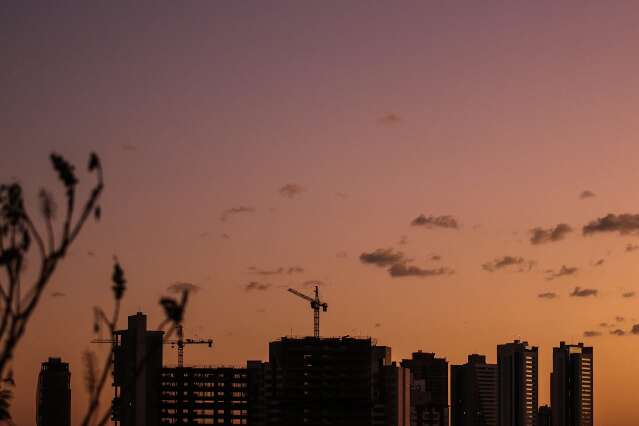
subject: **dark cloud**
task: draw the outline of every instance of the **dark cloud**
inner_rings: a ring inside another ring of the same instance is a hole
[[[620,329],[610,330],[609,334],[619,336],[625,336],[626,332],[623,330]]]
[[[568,233],[572,232],[572,228],[567,224],[561,223],[553,227],[545,229],[540,227],[533,228],[530,232],[531,236],[530,239],[530,243],[534,245],[545,243],[561,241]]]
[[[632,334],[639,335],[639,324],[634,324],[631,330],[631,332]]]
[[[51,295],[51,297],[55,298],[64,297],[66,296],[66,294],[62,292],[53,292]]]
[[[95,253],[93,251],[89,251],[88,250],[87,255],[91,257],[95,257]]]
[[[375,323],[374,326],[375,328],[379,328],[383,325],[382,324],[378,322],[379,323]]]
[[[634,244],[628,243],[625,250],[627,252],[632,252],[639,249],[639,245],[638,244]]]
[[[589,330],[587,332],[586,330],[583,334],[584,337],[596,337],[601,336],[601,332]]]
[[[590,235],[599,232],[617,232],[622,235],[625,235],[639,232],[639,214],[623,214],[617,215],[613,214],[609,214],[605,216],[592,221],[582,228],[583,235]]]
[[[247,213],[253,213],[257,210],[255,208],[247,206],[238,206],[240,207],[236,207],[230,208],[224,211],[223,212],[220,218],[221,222],[226,222],[230,217],[238,214]]]
[[[220,237],[223,239],[227,240],[231,239],[230,235],[226,233],[222,233]]]
[[[384,115],[377,120],[379,124],[390,126],[399,124],[401,122],[401,118],[395,113],[389,112]]]
[[[292,266],[287,269],[287,274],[302,273],[304,272],[304,268],[299,266]]]
[[[294,198],[305,192],[305,188],[298,184],[294,183],[288,183],[281,187],[278,191],[280,195],[290,198]]]
[[[439,261],[443,258],[439,255],[432,255],[430,259],[433,261]]]
[[[251,291],[263,291],[268,290],[271,286],[271,284],[267,283],[263,283],[255,281],[252,281],[245,285],[244,290],[248,292]]]
[[[520,273],[531,269],[534,265],[534,261],[528,261],[521,257],[508,256],[504,256],[500,258],[497,258],[492,261],[482,264],[482,269],[486,271],[493,272],[505,268],[513,266],[518,266]]]
[[[191,283],[181,282],[177,282],[172,284],[167,287],[167,291],[173,293],[181,293],[184,291],[192,292],[192,293],[196,292],[201,289],[200,288],[200,287],[196,285]]]
[[[398,251],[394,251],[392,248],[382,249],[381,248],[369,253],[364,252],[359,257],[361,262],[367,264],[373,264],[380,267],[385,267],[390,266],[397,263],[405,260],[404,253]]]
[[[597,296],[599,290],[595,289],[587,289],[589,288],[582,289],[578,285],[570,295],[572,297],[582,297]]]
[[[554,299],[559,297],[556,293],[552,292],[544,292],[546,293],[542,293],[538,294],[538,298],[547,299]]]
[[[585,199],[595,197],[596,195],[595,193],[589,190],[585,190],[581,192],[579,196],[579,199]]]
[[[593,264],[593,266],[600,266],[604,264],[605,260],[605,259],[601,258],[603,259],[600,259]]]
[[[601,327],[605,327],[604,328],[609,326],[610,325],[606,322],[603,322],[599,323],[600,328]]]
[[[616,322],[623,322],[625,321],[625,317],[620,316],[616,316],[615,319]]]
[[[623,298],[631,298],[635,297],[636,293],[633,291],[629,291],[631,292],[624,292],[622,295]]]
[[[389,269],[389,274],[393,277],[404,277],[409,276],[426,277],[444,275],[449,275],[454,273],[454,271],[448,268],[443,267],[431,269],[423,269],[417,266],[407,264],[403,262],[393,264]]]
[[[441,228],[454,229],[459,229],[459,224],[456,218],[452,216],[448,215],[436,216],[429,216],[427,217],[423,214],[421,214],[410,222],[412,226],[422,226],[431,229],[437,227]]]
[[[560,270],[555,272],[554,270],[547,270],[546,272],[548,275],[546,279],[550,281],[561,277],[573,275],[577,273],[579,268],[575,267],[568,267],[565,265],[561,265],[563,266],[559,269]]]

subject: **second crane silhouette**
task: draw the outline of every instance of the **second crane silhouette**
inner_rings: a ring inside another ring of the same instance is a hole
[[[327,303],[321,301],[319,297],[319,290],[318,286],[315,286],[315,292],[314,298],[306,295],[294,289],[290,288],[289,287],[288,291],[310,302],[310,305],[313,310],[314,314],[314,337],[319,339],[320,335],[320,307],[325,313],[328,307]]]

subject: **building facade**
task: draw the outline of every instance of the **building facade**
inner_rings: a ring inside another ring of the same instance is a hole
[[[246,368],[221,367],[164,367],[160,372],[161,399],[160,404],[161,425],[201,425],[205,424],[228,425],[248,425],[248,376]]]
[[[36,396],[36,422],[37,426],[71,426],[71,398],[70,375],[69,364],[62,362],[60,358],[49,358],[47,362],[42,363],[41,369],[39,375]]]
[[[467,364],[451,366],[451,426],[497,426],[497,364],[486,364],[486,356],[474,354],[468,356]]]
[[[529,346],[527,342],[516,341],[497,346],[498,384],[498,426],[537,426],[538,400],[538,348]]]
[[[112,405],[112,420],[122,426],[143,426],[156,425],[160,423],[160,374],[163,362],[163,332],[147,330],[147,320],[146,315],[139,313],[128,317],[128,329],[116,331],[113,337],[114,352],[113,363],[113,372],[115,395]]]
[[[547,406],[548,405],[544,405],[539,407],[538,414],[538,426],[552,426],[552,412],[551,407]]]
[[[573,346],[560,341],[560,346],[553,348],[553,370],[551,374],[551,389],[552,425],[557,426],[593,426],[594,403],[593,394],[593,348],[584,346],[582,342]]]
[[[448,426],[449,422],[448,387],[448,364],[445,358],[436,358],[434,353],[427,353],[419,351],[412,354],[412,358],[403,360],[400,365],[409,370],[411,377],[411,426]]]
[[[390,412],[399,409],[400,403],[396,402],[387,406],[381,402],[404,394],[395,380],[406,375],[384,368],[390,365],[390,348],[377,346],[368,338],[361,339],[348,337],[336,338],[285,338],[269,344],[269,369],[265,380],[269,395],[266,403],[268,424],[281,426],[320,425],[328,424],[345,426],[360,425],[391,425],[394,419],[402,418],[402,414]]]

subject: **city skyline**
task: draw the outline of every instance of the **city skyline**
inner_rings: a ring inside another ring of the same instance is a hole
[[[165,319],[158,299],[186,287],[192,290],[184,325],[187,336],[216,341],[212,349],[196,345],[186,348],[187,365],[233,364],[240,360],[268,358],[267,342],[285,335],[313,335],[313,311],[286,291],[289,287],[310,295],[316,282],[329,311],[320,313],[322,336],[372,336],[393,350],[393,360],[409,359],[419,349],[445,357],[450,365],[466,364],[468,354],[486,354],[486,363],[497,363],[495,345],[517,339],[538,347],[539,405],[549,404],[553,349],[560,341],[594,346],[594,423],[607,426],[634,426],[639,415],[632,391],[639,375],[633,355],[639,345],[639,242],[638,139],[639,64],[634,41],[639,39],[639,6],[631,2],[600,4],[468,2],[458,5],[408,1],[401,4],[359,2],[218,2],[210,4],[52,5],[39,2],[7,5],[0,14],[4,68],[0,76],[6,94],[0,101],[0,183],[20,182],[28,205],[37,206],[40,186],[53,190],[62,211],[62,193],[48,161],[54,151],[78,165],[81,192],[93,182],[83,174],[86,157],[96,151],[102,162],[105,183],[100,221],[87,224],[48,286],[11,364],[16,385],[11,410],[18,425],[32,423],[38,371],[43,361],[55,355],[71,365],[73,425],[87,407],[81,368],[84,349],[105,356],[108,347],[93,344],[93,305],[108,308],[114,255],[126,271],[128,283],[122,313],[148,312],[150,329]],[[177,352],[167,346],[163,359],[177,364]]]

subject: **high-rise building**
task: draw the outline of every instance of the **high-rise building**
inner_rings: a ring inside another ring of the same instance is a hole
[[[37,426],[70,426],[71,422],[71,398],[70,375],[69,364],[62,362],[60,358],[49,358],[47,362],[42,363],[41,369],[39,374],[36,401],[36,422]]]
[[[390,365],[390,348],[377,346],[368,338],[363,339],[347,337],[339,338],[290,338],[286,337],[269,344],[269,367],[264,381],[267,385],[267,414],[268,424],[277,426],[322,425],[328,424],[340,426],[383,424],[389,425],[386,420],[400,417],[379,410],[380,401],[393,393],[379,389],[393,381],[389,374],[384,377],[385,367]],[[383,409],[394,410],[399,408],[400,403],[393,403]],[[390,386],[397,389],[396,395],[402,395],[397,384]]]
[[[498,426],[537,426],[538,396],[538,348],[529,346],[527,342],[516,340],[514,342],[500,345],[497,348],[498,380]]]
[[[468,356],[468,363],[461,365],[451,365],[451,416],[452,426],[497,426],[497,364],[486,364],[486,356],[474,354]]]
[[[552,426],[552,412],[551,408],[547,405],[544,405],[539,407],[538,414],[538,426]]]
[[[560,341],[560,346],[553,348],[553,370],[551,374],[551,401],[553,426],[593,426],[593,348],[584,346],[584,344],[570,345]]]
[[[163,355],[163,332],[147,330],[147,316],[139,312],[128,317],[128,329],[114,332],[114,367],[113,372],[115,392],[112,408],[112,418],[122,426],[143,426],[156,425],[160,423],[160,384]]]
[[[412,354],[412,358],[403,360],[401,366],[410,370],[411,376],[411,426],[448,426],[449,422],[448,387],[448,364],[445,358],[436,358],[434,353],[425,353],[420,351]]]

